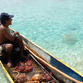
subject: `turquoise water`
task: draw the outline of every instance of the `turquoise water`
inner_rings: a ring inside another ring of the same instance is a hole
[[[8,82],[4,74],[4,72],[2,72],[2,69],[0,65],[0,83],[8,83]]]
[[[61,60],[66,63],[70,66],[74,68],[79,72],[83,74],[83,0],[10,0],[1,0],[0,5],[0,13],[3,12],[9,12],[7,13],[12,14],[16,17],[13,18],[13,25],[9,27],[11,27],[17,31],[18,31],[23,35],[25,36],[32,41],[37,44],[41,47],[48,51],[48,52],[52,54]]]

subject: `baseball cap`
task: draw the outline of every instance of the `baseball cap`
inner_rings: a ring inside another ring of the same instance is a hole
[[[3,12],[2,14],[1,12],[0,19],[3,19],[6,18],[4,19],[9,18],[13,18],[14,16],[15,15],[10,15],[7,13]]]

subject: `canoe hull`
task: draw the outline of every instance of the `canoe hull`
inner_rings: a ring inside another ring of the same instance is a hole
[[[3,69],[2,74],[3,72],[3,76],[1,74],[1,77],[4,77],[5,81],[8,83],[14,83],[14,82],[9,74],[5,68],[2,62],[0,60],[0,67],[2,71]],[[4,82],[3,81],[3,83],[4,83]]]
[[[83,77],[76,72],[68,66],[66,65],[68,64],[66,64],[60,60],[49,53],[45,50],[40,47],[25,37],[21,35],[22,38],[25,43],[37,53],[46,60],[48,64],[52,65],[54,67],[51,67],[47,66],[48,69],[51,70],[56,77],[61,80],[65,83],[73,83],[77,82],[68,78],[68,77],[61,74],[60,71],[64,73],[65,74],[69,75],[73,80],[74,77],[75,81],[76,79],[78,83],[80,83],[83,82]],[[60,72],[55,71],[53,68],[55,68],[60,69],[58,71]],[[12,28],[11,30],[10,28],[11,32],[13,32]],[[40,60],[40,64],[41,62],[43,60]],[[46,64],[45,65],[46,67]],[[81,82],[79,82],[79,81],[80,81]]]
[[[41,56],[50,64],[60,70],[66,74],[79,81],[83,82],[83,76],[79,75],[78,73],[73,70],[73,68],[71,68],[68,66],[67,65],[67,64],[63,62],[49,53],[45,50],[40,47],[25,37],[22,36],[23,40],[27,43],[28,46],[34,50]],[[62,81],[63,79],[59,74],[59,79],[61,77]],[[67,80],[67,78],[66,78],[63,80]],[[56,70],[55,73],[57,73]],[[67,83],[68,83],[68,82],[67,81]],[[69,83],[70,83],[70,82],[69,81]]]

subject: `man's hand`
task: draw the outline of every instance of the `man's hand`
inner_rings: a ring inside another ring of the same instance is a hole
[[[14,32],[15,34],[20,35],[19,32],[15,31]]]

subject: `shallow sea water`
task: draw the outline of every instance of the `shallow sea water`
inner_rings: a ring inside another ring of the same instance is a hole
[[[79,72],[83,74],[83,0],[15,0],[17,1],[13,0],[1,0],[0,3],[0,13],[3,12],[7,12],[14,15],[13,22],[12,21],[13,25],[9,27],[11,27],[17,31],[18,31],[23,35],[25,36],[33,42],[40,46],[41,47],[46,50],[50,53],[55,56],[75,69]]]
[[[7,79],[5,79],[5,76],[3,71],[2,73],[2,69],[0,65],[0,83],[8,83]]]

